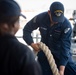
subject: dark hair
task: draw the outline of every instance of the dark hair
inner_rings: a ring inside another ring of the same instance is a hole
[[[0,23],[1,24],[5,23],[9,25],[14,25],[14,24],[18,19],[19,21],[19,16],[7,16],[9,17],[5,17],[1,18]]]

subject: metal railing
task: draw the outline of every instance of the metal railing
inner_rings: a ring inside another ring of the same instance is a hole
[[[71,48],[73,56],[72,56],[74,61],[76,62],[76,50],[73,49],[76,49],[76,48],[73,47],[76,47],[76,44],[75,44],[71,46]],[[35,43],[40,42],[41,38],[42,37],[38,34],[34,35],[33,33],[32,36]],[[19,39],[23,39],[22,36],[15,36]],[[74,39],[71,40],[74,41]],[[26,45],[28,46],[27,43]],[[30,46],[29,47],[32,49]],[[21,42],[22,42],[22,41],[21,40]]]

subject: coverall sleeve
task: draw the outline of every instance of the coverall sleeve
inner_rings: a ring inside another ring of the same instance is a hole
[[[71,38],[72,28],[70,24],[71,23],[64,23],[63,26],[64,24],[63,31],[61,39],[61,47],[60,60],[60,65],[62,65],[66,66],[67,63],[70,57],[70,52],[71,48],[70,50],[71,44]]]
[[[33,44],[33,39],[31,35],[32,31],[37,29],[38,27],[38,17],[36,16],[28,22],[25,26],[23,30],[23,38],[26,43],[30,45],[32,42]]]

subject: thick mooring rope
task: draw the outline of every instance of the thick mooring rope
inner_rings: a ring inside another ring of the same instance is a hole
[[[53,73],[53,75],[60,75],[58,69],[57,68],[57,64],[56,66],[55,61],[52,54],[50,50],[44,43],[40,42],[39,45],[40,49],[43,50],[44,53],[47,58],[48,61],[50,66]]]

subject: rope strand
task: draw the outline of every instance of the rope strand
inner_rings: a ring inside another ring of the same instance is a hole
[[[53,75],[60,75],[59,72],[58,68],[57,70],[57,64],[56,66],[55,61],[51,52],[51,51],[44,43],[40,42],[39,45],[40,49],[43,50],[43,51],[47,58],[50,66],[53,73]]]

